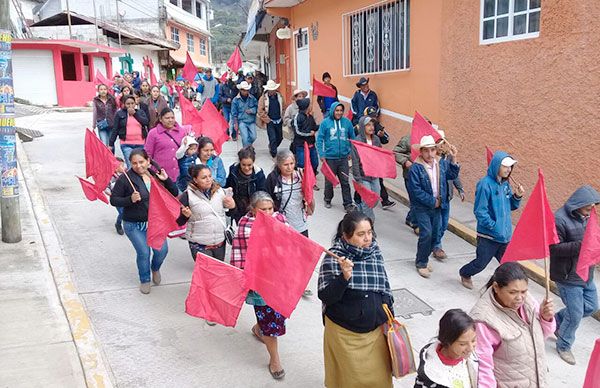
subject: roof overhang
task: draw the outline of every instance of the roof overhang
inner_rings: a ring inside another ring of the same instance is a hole
[[[184,65],[186,61],[186,55],[185,53],[181,54],[179,54],[175,51],[171,51],[170,50],[169,55],[171,59],[179,64]],[[195,66],[199,68],[204,68],[211,67],[209,63],[199,61],[194,59],[190,57]]]
[[[303,2],[305,0],[265,0],[264,5],[265,8],[284,8],[293,7]]]
[[[30,45],[37,45],[48,46],[59,45],[78,48],[84,53],[107,53],[113,56],[124,55],[127,51],[124,49],[95,44],[94,43],[76,40],[34,39],[22,39],[24,40],[17,39],[12,42],[14,48],[19,48],[19,46]]]

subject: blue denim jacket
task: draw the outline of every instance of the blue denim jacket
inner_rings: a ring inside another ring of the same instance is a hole
[[[411,166],[408,177],[408,191],[411,204],[411,209],[416,210],[421,210],[434,209],[436,200],[433,194],[431,181],[424,165],[424,161],[420,155]],[[436,157],[438,161],[439,173],[438,182],[439,186],[438,195],[441,201],[441,208],[445,209],[449,206],[448,199],[448,180],[452,180],[457,178],[459,174],[460,168],[457,164],[449,162],[449,160]]]
[[[245,99],[238,95],[233,100],[231,108],[231,116],[234,122],[242,122],[248,124],[255,123],[256,119],[256,115],[258,107],[258,102],[254,96],[250,95]],[[253,112],[250,114],[246,113],[246,110],[250,110]]]

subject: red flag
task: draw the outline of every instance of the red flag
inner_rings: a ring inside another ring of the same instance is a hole
[[[429,122],[422,117],[419,113],[415,111],[414,120],[413,118],[410,142],[411,144],[411,158],[413,161],[418,157],[420,153],[418,149],[412,148],[412,145],[416,144],[420,144],[421,138],[424,136],[429,135],[433,136],[434,140],[437,142],[441,137],[439,133],[435,130]]]
[[[582,388],[600,388],[600,339],[596,339],[594,349],[591,355],[586,374],[585,380]]]
[[[110,88],[111,87],[113,86],[113,81],[112,81],[108,79],[97,69],[96,74],[94,79],[94,83],[96,86],[102,84],[103,84]]]
[[[598,224],[598,218],[594,207],[589,219],[581,246],[576,271],[579,276],[585,281],[587,282],[589,278],[589,268],[599,263],[600,263],[600,227]]]
[[[226,71],[220,78],[221,83],[225,83],[227,82],[228,74]]]
[[[353,114],[352,110],[349,107],[345,115],[346,119],[347,117],[351,122],[352,120],[354,115]]]
[[[236,46],[233,53],[232,54],[226,63],[230,70],[237,73],[242,66],[242,60],[240,51],[238,46]]]
[[[352,181],[355,191],[359,193],[361,197],[361,200],[365,202],[369,208],[374,208],[380,198],[379,194],[372,191],[363,185],[354,180]]]
[[[333,185],[333,187],[337,186],[340,182],[338,178],[333,172],[327,162],[324,162],[321,167],[321,171],[326,179]]]
[[[297,232],[292,228],[261,212],[258,212],[249,238],[245,271],[248,288],[254,290],[260,294],[267,304],[286,317],[290,317],[301,297],[307,285],[323,251],[321,246]]]
[[[107,187],[113,174],[120,164],[116,159],[112,153],[93,132],[86,128],[85,142],[84,143],[86,168],[86,177],[93,177],[96,188],[96,191],[101,192]]]
[[[148,213],[147,242],[148,246],[158,250],[162,247],[169,233],[179,228],[176,220],[180,214],[181,205],[177,198],[173,197],[170,192],[152,177],[151,184]]]
[[[316,177],[311,163],[309,147],[307,141],[304,144],[304,172],[302,182],[302,189],[305,201],[310,205],[314,202],[314,194],[313,189],[316,182]]]
[[[83,190],[84,194],[89,201],[101,200],[107,204],[109,203],[105,195],[102,191],[98,191],[94,185],[94,184],[83,178],[77,177],[79,180]]]
[[[317,96],[328,97],[337,97],[337,92],[331,87],[319,81],[313,77],[313,95]]]
[[[350,140],[359,154],[361,165],[366,176],[381,178],[397,178],[397,171],[394,153],[391,151],[380,147],[376,147],[365,143],[353,140]]]
[[[247,294],[249,290],[244,285],[245,281],[244,271],[240,269],[198,252],[196,259],[189,292],[185,304],[185,310],[187,314],[226,326],[231,327],[235,326]]]
[[[182,72],[182,77],[187,80],[192,84],[195,85],[194,81],[196,76],[198,72],[197,68],[194,64],[189,54],[189,52],[186,52],[186,61],[183,67]]]
[[[526,260],[543,259],[549,257],[549,245],[555,244],[559,243],[555,225],[555,220],[554,215],[548,203],[543,173],[541,169],[538,170],[538,181],[517,224],[512,238],[508,245],[500,263]]]
[[[193,103],[186,98],[184,96],[180,91],[179,96],[180,107],[182,115],[182,125],[191,125],[195,134],[202,134],[202,118],[199,111],[194,107]]]
[[[486,152],[487,165],[489,166],[493,157],[494,152],[487,146],[485,146]]]
[[[222,152],[222,146],[229,138],[228,132],[229,125],[222,114],[219,113],[211,101],[208,98],[203,104],[199,114],[201,121],[201,134],[210,138],[213,140],[215,149],[218,155]]]

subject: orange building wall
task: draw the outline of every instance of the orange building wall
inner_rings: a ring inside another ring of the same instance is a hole
[[[209,38],[201,33],[191,30],[186,29],[178,25],[174,26],[179,29],[179,40],[180,48],[177,50],[172,50],[177,57],[185,59],[188,48],[187,43],[187,33],[194,35],[194,53],[190,53],[192,60],[205,64],[210,64],[209,55]],[[206,55],[200,55],[200,37],[204,38],[206,42]],[[166,35],[168,39],[171,39],[171,31],[172,25],[167,25],[166,30]]]
[[[440,95],[439,120],[450,140],[459,147],[462,180],[471,199],[476,182],[484,173],[486,167],[484,145],[509,152],[520,161],[513,176],[531,191],[537,178],[537,167],[543,168],[551,206],[556,210],[576,188],[585,183],[591,184],[600,190],[600,138],[597,133],[600,123],[600,68],[598,64],[600,49],[600,8],[595,1],[568,0],[542,2],[540,38],[486,45],[479,45],[480,0],[444,1],[442,12]]]

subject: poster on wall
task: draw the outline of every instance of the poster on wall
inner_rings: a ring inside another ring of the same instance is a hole
[[[18,196],[19,192],[16,147],[15,121],[14,116],[15,112],[13,83],[12,78],[11,45],[12,37],[9,31],[0,31],[0,194],[3,198]]]

